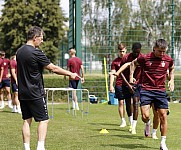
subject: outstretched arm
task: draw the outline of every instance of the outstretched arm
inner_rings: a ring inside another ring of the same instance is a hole
[[[70,78],[75,79],[77,77],[82,78],[78,76],[77,73],[73,73],[60,67],[55,65],[51,63],[49,65],[45,66],[45,69],[49,70],[59,75],[63,75],[70,76]]]
[[[125,64],[121,66],[119,70],[112,75],[119,76],[119,74],[129,67],[131,63],[132,62],[129,62],[125,63]]]
[[[134,80],[133,75],[135,70],[138,64],[139,65],[138,61],[137,63],[137,58],[131,62],[130,67],[130,81],[128,82],[133,83],[134,83]]]
[[[169,77],[168,86],[170,91],[173,91],[174,89],[174,64],[173,66],[169,68],[169,74],[168,79]]]

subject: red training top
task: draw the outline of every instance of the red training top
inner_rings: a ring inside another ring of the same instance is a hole
[[[80,76],[80,71],[82,63],[81,59],[77,57],[71,57],[68,61],[67,67],[69,67],[71,72],[76,73]],[[76,80],[80,80],[77,76],[75,79]]]
[[[118,57],[115,59],[114,59],[111,65],[111,70],[116,70],[116,72],[119,70],[122,58]],[[123,79],[122,81],[122,79],[119,75],[116,79],[116,85],[122,86]]]
[[[141,84],[141,79],[140,81],[141,73],[141,67],[139,66],[137,66],[134,72],[133,76],[136,80],[136,84]],[[121,65],[122,65],[128,62],[131,62],[135,59],[137,58],[133,57],[133,54],[131,53],[129,53],[125,55],[122,59]],[[128,68],[124,70],[123,73],[128,82],[129,82],[130,72],[130,68]],[[141,53],[137,56],[139,57],[144,55],[145,54]],[[123,84],[124,85],[126,85],[124,81]]]
[[[166,91],[165,86],[167,71],[169,68],[173,66],[173,60],[170,56],[166,55],[165,54],[162,58],[156,57],[155,56],[154,52],[150,52],[152,53],[149,53],[144,56],[138,57],[137,60],[140,65],[141,66],[143,70],[142,75],[142,89],[147,90],[151,90]]]
[[[1,78],[6,79],[8,78],[8,69],[10,62],[10,60],[6,58],[2,59],[3,61],[3,66],[4,68],[3,77]]]
[[[17,64],[16,60],[10,60],[10,69],[15,69],[15,73],[17,73]],[[16,83],[14,78],[13,77],[11,73],[11,83]]]

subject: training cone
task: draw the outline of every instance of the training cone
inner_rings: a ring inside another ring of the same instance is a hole
[[[106,129],[102,129],[99,133],[101,133],[105,134],[109,133]]]

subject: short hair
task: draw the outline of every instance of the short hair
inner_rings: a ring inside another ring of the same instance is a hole
[[[141,49],[142,46],[141,43],[137,42],[135,43],[133,43],[132,48],[132,50]]]
[[[70,54],[73,55],[71,54],[76,54],[76,50],[73,48],[72,47],[69,51]]]
[[[118,44],[118,49],[121,50],[125,48],[126,48],[125,44],[121,43]]]
[[[5,51],[1,50],[0,53],[0,55],[4,55],[5,53]]]
[[[167,44],[166,40],[162,39],[157,39],[159,40],[156,40],[154,44],[154,48],[159,48],[164,49],[168,47],[168,42]]]
[[[37,26],[32,26],[29,30],[27,34],[27,40],[31,40],[35,37],[33,36],[41,36],[42,33],[44,35],[43,29]]]

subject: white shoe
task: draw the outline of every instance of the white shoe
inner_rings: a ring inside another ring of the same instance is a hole
[[[127,131],[132,132],[132,126],[130,124],[129,129],[129,130]]]
[[[126,122],[122,122],[120,126],[120,128],[122,128],[126,127]]]
[[[167,144],[161,144],[160,146],[160,150],[168,150],[167,146],[165,145]]]
[[[17,113],[21,114],[21,112],[22,114],[21,109],[17,109]]]
[[[16,106],[14,107],[13,105],[12,112],[12,113],[16,113],[17,111]]]
[[[152,134],[152,138],[156,140],[158,139],[157,135],[156,134]]]
[[[132,127],[131,134],[136,134],[136,130],[137,129],[133,128]]]
[[[8,107],[11,109],[13,109],[12,102],[11,100],[8,100]]]

